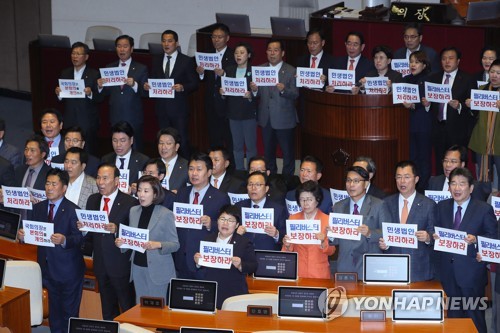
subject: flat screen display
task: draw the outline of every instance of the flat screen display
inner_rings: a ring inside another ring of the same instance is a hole
[[[91,332],[106,333],[119,333],[119,323],[115,321],[96,320],[77,318],[73,317],[69,319],[68,333],[87,333]]]
[[[15,213],[3,210],[0,210],[0,237],[13,241],[17,240],[16,239],[20,221],[20,214]]]
[[[365,254],[363,258],[363,274],[365,283],[374,283],[397,284],[410,284],[410,255],[386,254]]]
[[[211,281],[180,279],[171,279],[169,289],[169,308],[173,310],[193,311],[205,313],[216,313],[217,282]]]
[[[267,251],[269,250],[255,250],[255,254],[258,265],[256,272],[254,274],[254,278],[259,279],[269,279],[292,280],[297,280],[298,276],[298,254],[295,252]]]
[[[298,287],[278,286],[278,317],[282,318],[301,319],[318,319],[322,320],[326,317],[325,312],[327,296],[327,288],[303,287]]]
[[[444,318],[443,297],[443,290],[408,290],[392,290],[392,317],[393,321],[404,321],[427,322],[442,322]]]

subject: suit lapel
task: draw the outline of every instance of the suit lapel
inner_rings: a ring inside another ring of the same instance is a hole
[[[397,221],[397,223],[401,223],[399,213],[399,196],[395,196],[393,200],[392,204],[390,205],[391,213],[392,216],[395,217],[395,221]],[[410,213],[411,215],[411,210]]]
[[[360,211],[360,215],[366,216],[370,214],[369,213],[371,209],[371,199],[369,195],[365,195],[365,198],[362,206]]]

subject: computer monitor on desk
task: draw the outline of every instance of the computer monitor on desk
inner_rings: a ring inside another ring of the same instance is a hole
[[[170,280],[169,293],[169,308],[172,310],[186,311],[209,314],[212,314],[216,312],[217,287],[217,282],[211,281],[180,279],[175,278]]]
[[[246,34],[251,34],[250,21],[248,15],[240,14],[216,13],[216,22],[226,24],[229,28],[231,33]]]
[[[10,212],[4,210],[0,210],[0,238],[3,238],[13,242],[16,240],[19,226],[20,222],[20,214]]]
[[[305,22],[303,19],[293,18],[274,17],[270,17],[272,32],[273,36],[292,37],[306,37]]]
[[[500,20],[500,0],[495,1],[489,1],[469,2],[466,19],[467,23],[481,23],[481,21],[491,21]]]

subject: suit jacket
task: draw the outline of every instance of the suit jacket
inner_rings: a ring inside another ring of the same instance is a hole
[[[373,62],[373,60],[365,58],[362,54],[355,69],[355,81],[358,82],[361,78],[365,77],[368,72],[375,69]],[[348,70],[348,56],[335,57],[334,61],[334,68],[337,69]]]
[[[192,272],[197,272],[193,258],[194,254],[199,251],[200,241],[204,239],[209,233],[217,233],[217,220],[220,208],[231,203],[230,202],[229,197],[224,193],[216,189],[210,185],[203,198],[200,204],[202,204],[204,209],[203,214],[211,217],[211,228],[209,232],[204,226],[201,230],[182,228],[178,228],[177,231],[179,239],[180,247],[178,251],[174,255],[176,267],[182,276],[186,269]],[[176,202],[185,203],[190,203],[189,199],[191,191],[194,190],[192,186],[187,187],[185,186],[178,190]]]
[[[385,192],[374,184],[372,183],[370,183],[369,190],[368,188],[367,194],[380,199],[383,200],[387,195]]]
[[[172,190],[177,190],[180,188],[185,187],[189,180],[188,173],[188,161],[179,155],[178,155],[177,159],[169,179],[169,188],[172,192]]]
[[[0,187],[1,185],[10,186],[14,186],[14,169],[12,164],[6,159],[2,157],[0,157]]]
[[[297,112],[295,108],[295,101],[299,94],[298,88],[296,87],[295,68],[287,63],[283,62],[278,74],[279,78],[279,82],[285,84],[285,88],[282,94],[275,86],[271,86],[258,87],[258,96],[260,97],[257,116],[258,124],[263,128],[270,122],[271,127],[278,130],[283,129],[290,129],[295,128],[298,121]],[[269,66],[269,63],[261,65],[264,66]]]
[[[256,115],[257,107],[256,99],[252,95],[252,100],[239,96],[225,96],[221,98],[226,100],[226,109],[227,117],[232,120],[241,120],[256,119]],[[231,65],[224,69],[226,76],[232,78],[236,77],[237,65]],[[245,77],[247,82],[247,89],[250,90],[250,84],[252,81],[252,77],[251,64],[247,64],[247,69]]]
[[[94,252],[93,257],[93,263],[95,274],[100,276],[123,277],[128,277],[130,273],[130,252],[126,253],[122,253],[115,245],[115,234],[96,233],[90,232],[85,236],[86,240],[92,243]],[[132,206],[138,205],[137,199],[118,190],[118,192],[110,211],[108,218],[110,223],[116,224],[118,230],[120,224],[129,225],[129,212]],[[103,196],[99,193],[94,193],[87,199],[86,209],[91,210],[100,210],[100,205]]]
[[[244,294],[248,294],[248,288],[246,280],[246,276],[255,272],[257,268],[257,262],[255,256],[254,247],[249,240],[235,232],[228,244],[233,244],[233,256],[241,258],[242,270],[241,272],[233,266],[232,264],[230,270],[205,267],[200,268],[201,276],[205,279],[211,281],[217,281],[217,308],[220,309],[225,299],[234,296]],[[215,242],[218,235],[217,233],[208,234],[204,239],[206,241]],[[190,258],[194,263],[193,257]]]
[[[279,237],[277,241],[276,241],[271,237],[266,234],[260,234],[247,232],[243,235],[247,238],[253,243],[255,249],[268,250],[275,250],[280,251],[282,244],[282,240],[286,232],[286,221],[289,216],[288,212],[285,206],[278,202],[275,202],[267,198],[263,208],[272,208],[274,211],[274,226],[278,229]],[[252,203],[251,199],[247,199],[239,202],[234,205],[241,208],[252,208]]]
[[[142,102],[141,96],[143,95],[143,87],[148,77],[146,66],[137,62],[132,59],[127,76],[133,78],[138,85],[137,92],[134,92],[133,88],[127,85],[122,87],[118,86],[104,87],[101,92],[102,96],[109,96],[109,117],[111,125],[113,125],[119,121],[126,121],[132,124],[142,125],[144,121]],[[107,67],[116,67],[120,66],[120,61],[116,61],[106,66]]]
[[[430,63],[432,72],[438,72],[441,68],[440,58],[436,51],[432,48],[421,44],[419,50],[425,52]],[[407,48],[405,47],[404,47],[399,49],[394,52],[393,59],[406,59]]]
[[[167,284],[171,279],[176,277],[175,268],[172,255],[179,247],[179,243],[176,230],[173,212],[160,205],[155,205],[151,218],[148,225],[149,235],[150,241],[160,241],[162,246],[161,249],[147,250],[146,253],[148,263],[147,270],[152,281],[156,284]],[[138,205],[131,208],[129,218],[131,227],[137,228],[142,210],[142,206]],[[129,261],[133,262],[135,254],[134,250]],[[131,280],[134,278],[131,275]]]
[[[138,172],[143,170],[145,164],[150,158],[139,152],[132,150],[128,166],[129,172],[129,185],[137,181],[138,177]],[[117,153],[112,152],[103,156],[101,160],[102,162],[109,163],[115,165],[117,156]]]
[[[321,68],[323,71],[323,75],[327,76],[328,78],[328,69],[331,68],[333,69],[335,65],[335,58],[324,50],[322,55],[319,63],[318,63],[316,68]],[[302,56],[298,58],[296,63],[298,67],[302,67],[309,68],[311,64],[311,59],[312,55],[311,54],[307,54]],[[328,84],[328,80],[326,80],[325,84]]]
[[[66,238],[66,244],[64,248],[60,244],[52,247],[37,246],[37,257],[42,273],[42,277],[49,280],[68,283],[71,282],[78,283],[79,280],[83,280],[85,265],[81,249],[83,237],[81,232],[77,229],[77,217],[75,211],[78,207],[66,198],[63,198],[53,218],[54,229],[54,233],[62,233]],[[34,205],[30,215],[28,215],[32,221],[48,222],[48,210],[49,200],[44,200]]]
[[[475,244],[469,244],[467,250],[467,256],[453,254],[444,252],[439,252],[440,262],[439,268],[441,281],[446,293],[446,287],[451,279],[455,280],[457,285],[463,288],[480,288],[486,286],[487,282],[487,275],[486,262],[477,262],[476,258],[477,250]],[[498,235],[496,218],[491,205],[471,198],[466,211],[462,216],[462,220],[458,230],[477,236],[482,236],[495,239]],[[437,208],[437,217],[436,226],[453,229],[454,218],[453,207],[454,199],[448,199],[438,203]]]
[[[78,202],[78,206],[81,207],[86,207],[87,201],[90,195],[91,195],[98,192],[98,189],[96,183],[96,179],[86,174],[85,175],[82,185]]]
[[[44,162],[36,179],[34,183],[33,188],[39,190],[45,190],[46,176],[47,173],[51,168]],[[23,180],[24,176],[29,167],[27,166],[29,165],[21,165],[15,169],[15,175],[14,186],[20,187],[24,187]]]
[[[333,245],[338,245],[338,255],[337,272],[357,272],[358,278],[363,279],[363,255],[366,253],[382,253],[378,245],[379,239],[382,235],[381,230],[382,226],[382,222],[392,222],[388,209],[383,205],[383,201],[370,195],[366,195],[359,214],[363,216],[363,223],[369,227],[371,232],[370,239],[362,235],[360,241],[340,239],[334,239]],[[350,214],[350,197],[336,203],[333,208],[333,213],[339,213]]]
[[[218,189],[223,192],[227,194],[228,193],[237,193],[240,188],[243,181],[243,180],[240,179],[231,174],[227,171],[226,172],[226,173],[221,184],[218,184]]]
[[[321,190],[323,194],[323,199],[321,203],[318,208],[323,212],[323,213],[328,214],[332,211],[333,203],[331,197],[330,191],[328,189],[321,187]],[[294,201],[296,202],[296,198],[295,193],[296,195],[296,190],[292,190],[287,192],[286,197],[287,200]]]
[[[471,195],[474,199],[486,202],[492,190],[490,182],[482,182],[474,181],[473,183],[474,187],[473,191]],[[442,174],[437,176],[433,176],[429,179],[428,190],[441,191],[443,190],[444,184],[447,180],[444,174]]]
[[[411,257],[411,282],[431,280],[433,277],[433,268],[431,264],[431,255],[433,255],[432,241],[434,232],[434,224],[436,220],[436,205],[434,201],[417,192],[408,215],[407,224],[416,224],[419,231],[423,230],[427,231],[430,237],[431,241],[429,245],[424,242],[418,242],[418,249],[403,248],[391,246],[383,253],[400,254],[409,254]],[[391,216],[392,223],[400,223],[399,204],[399,193],[387,197],[383,202]]]
[[[178,52],[174,67],[170,71],[170,79],[174,79],[174,84],[182,84],[184,88],[184,92],[175,92],[175,98],[162,98],[156,99],[156,106],[155,108],[157,113],[164,113],[164,112],[186,116],[188,115],[189,111],[188,98],[189,94],[198,88],[198,76],[195,70],[195,63],[193,58]],[[152,60],[152,78],[160,79],[164,79],[165,77],[163,62],[165,56],[164,52],[160,55],[156,55]]]
[[[92,99],[86,97],[84,98],[71,98],[63,99],[65,107],[64,116],[64,127],[67,128],[75,126],[79,126],[87,132],[92,127],[98,128],[100,123],[98,103],[102,101],[102,95],[98,94],[97,81],[100,77],[99,71],[86,65],[86,66],[81,76],[85,83],[85,87],[90,87],[92,91]],[[60,76],[61,79],[74,79],[74,66],[63,70]]]
[[[23,157],[19,149],[16,147],[4,141],[0,147],[0,156],[8,160],[12,163],[13,167],[15,168],[22,164]]]

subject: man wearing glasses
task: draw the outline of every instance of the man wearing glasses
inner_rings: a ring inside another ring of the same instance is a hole
[[[368,185],[369,177],[368,171],[358,166],[353,166],[348,169],[346,177],[346,187],[349,197],[337,203],[333,206],[333,213],[339,213],[357,215],[363,215],[363,224],[357,229],[361,236],[360,240],[333,239],[333,245],[338,246],[338,255],[337,272],[356,272],[359,279],[363,279],[363,254],[368,253],[381,253],[378,243],[382,235],[381,230],[382,222],[391,222],[391,216],[384,205],[382,200],[366,194],[366,189]]]

